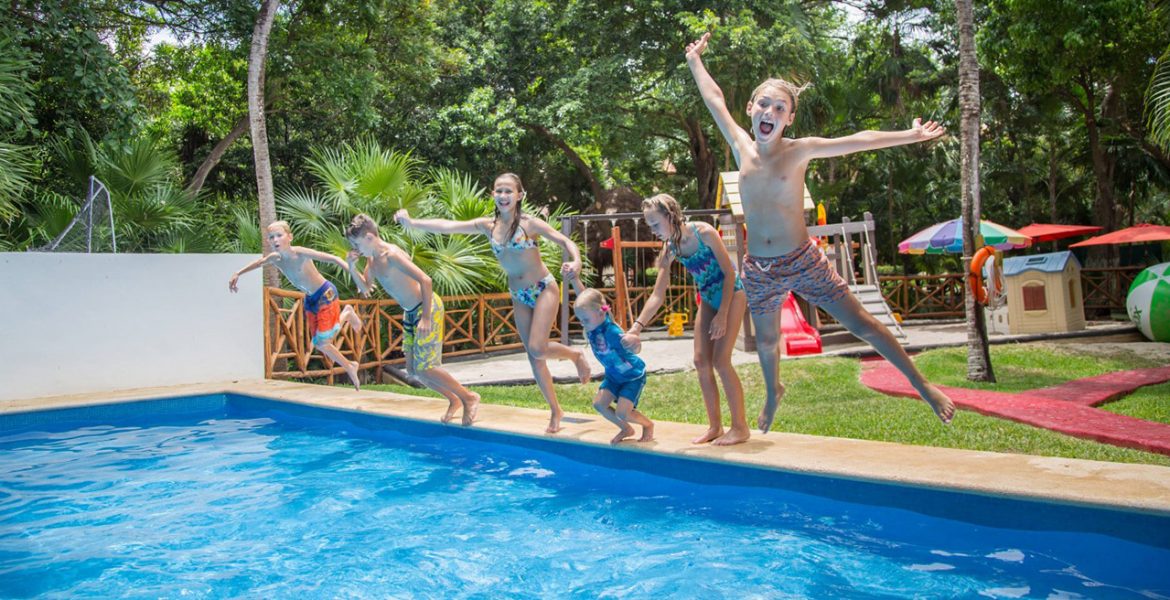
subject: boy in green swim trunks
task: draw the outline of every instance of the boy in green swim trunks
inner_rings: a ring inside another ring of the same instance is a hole
[[[429,388],[448,398],[449,407],[442,419],[445,424],[453,419],[461,404],[463,408],[462,424],[469,427],[475,419],[480,396],[466,388],[441,367],[443,338],[444,306],[438,295],[433,292],[431,278],[411,261],[410,257],[399,247],[380,239],[376,222],[368,215],[358,214],[346,230],[346,236],[353,250],[347,256],[350,271],[364,295],[372,288],[372,277],[376,278],[389,295],[405,309],[403,346],[408,372],[416,376]],[[361,256],[368,257],[362,272],[357,271],[356,264]]]

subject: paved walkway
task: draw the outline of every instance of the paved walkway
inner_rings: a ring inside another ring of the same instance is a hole
[[[1170,455],[1170,425],[1113,413],[1095,407],[1129,393],[1141,387],[1170,381],[1170,366],[1118,372],[1071,381],[1060,385],[1013,393],[939,386],[958,406],[984,414],[1003,418],[1079,437],[1166,455]],[[882,360],[868,360],[863,362],[861,382],[872,389],[886,394],[918,398],[908,380],[889,362]]]

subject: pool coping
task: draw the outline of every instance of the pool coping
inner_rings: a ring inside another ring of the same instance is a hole
[[[984,495],[1118,509],[1170,516],[1170,467],[934,447],[778,432],[755,434],[747,443],[729,447],[690,444],[690,440],[704,432],[706,426],[657,421],[654,443],[624,443],[616,447],[620,451],[647,452],[716,462],[721,461],[798,473],[937,489],[948,489]],[[0,415],[40,410],[69,408],[163,398],[224,393],[261,397],[313,406],[434,423],[447,407],[447,401],[378,391],[365,391],[273,380],[254,380],[143,388],[6,401],[0,402]],[[543,434],[548,421],[548,411],[483,403],[475,428],[565,443],[579,443],[608,447],[616,428],[597,414],[566,413],[560,434]]]

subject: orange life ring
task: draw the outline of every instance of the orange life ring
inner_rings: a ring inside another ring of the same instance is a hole
[[[968,283],[975,296],[976,302],[987,306],[992,299],[997,299],[1002,293],[1003,286],[1002,271],[1002,262],[996,250],[991,246],[984,246],[977,251],[972,259],[968,275]],[[992,260],[991,290],[984,286],[983,277],[983,267],[988,258]],[[989,290],[991,294],[989,299]]]

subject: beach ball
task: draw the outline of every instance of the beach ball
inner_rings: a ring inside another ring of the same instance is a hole
[[[1170,342],[1170,262],[1152,266],[1140,272],[1133,282],[1127,295],[1126,306],[1129,317],[1145,336],[1152,341]]]

